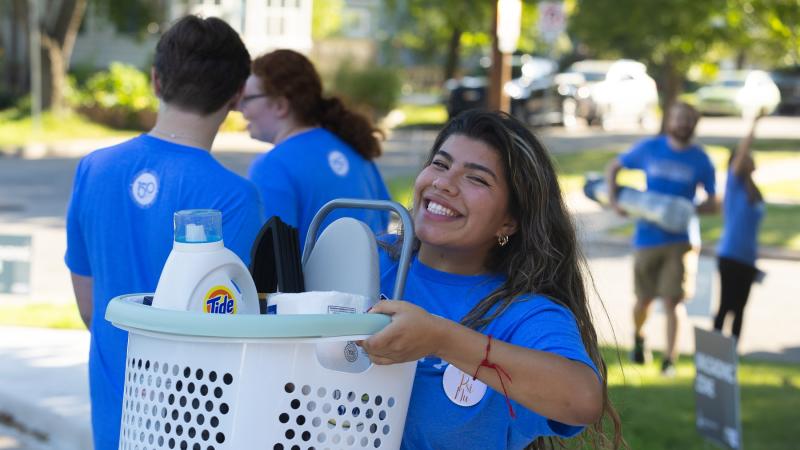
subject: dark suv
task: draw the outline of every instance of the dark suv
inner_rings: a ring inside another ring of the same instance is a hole
[[[486,108],[488,104],[488,92],[487,88],[489,76],[488,71],[491,64],[490,58],[484,57],[480,59],[480,64],[467,75],[457,79],[450,79],[445,82],[443,95],[449,118],[453,117],[466,110],[474,108]],[[512,60],[512,79],[521,76],[523,60],[530,57],[527,55],[513,55]]]

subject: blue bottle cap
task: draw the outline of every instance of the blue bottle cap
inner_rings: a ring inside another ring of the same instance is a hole
[[[194,209],[192,210],[183,210],[179,211],[174,214],[174,238],[175,242],[186,243],[206,243],[222,241],[222,215],[220,211],[211,209]]]

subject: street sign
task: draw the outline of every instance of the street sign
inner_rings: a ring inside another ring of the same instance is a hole
[[[742,436],[740,412],[740,399],[737,378],[737,357],[734,339],[713,331],[709,331],[695,327],[695,357],[696,375],[694,387],[696,403],[696,428],[701,435],[731,450],[742,450]]]
[[[28,294],[30,290],[31,244],[31,236],[5,235],[0,235],[0,294]]]
[[[498,0],[496,14],[497,12],[497,30],[498,48],[500,52],[508,54],[512,53],[516,50],[519,37],[521,32],[520,28],[522,9],[522,5],[520,0]]]
[[[539,12],[538,28],[540,33],[547,41],[552,42],[563,32],[566,26],[566,19],[564,13],[563,2],[557,2],[545,1],[538,4],[538,14]]]

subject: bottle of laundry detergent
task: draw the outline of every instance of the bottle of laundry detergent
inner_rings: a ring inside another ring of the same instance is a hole
[[[216,210],[185,210],[174,213],[174,245],[161,274],[151,306],[164,309],[195,311],[213,314],[259,314],[259,308],[256,288],[247,268],[238,256],[224,246],[222,236],[222,219],[221,212]]]

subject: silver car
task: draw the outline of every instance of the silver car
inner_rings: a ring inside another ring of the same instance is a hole
[[[781,99],[780,91],[767,72],[759,70],[743,70],[741,71],[722,71],[715,82],[698,90],[696,94],[697,98],[697,108],[702,114],[711,115],[740,115],[744,117],[752,117],[762,111],[766,114],[774,112]]]

